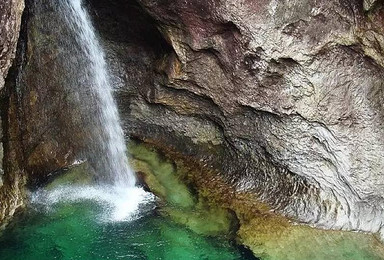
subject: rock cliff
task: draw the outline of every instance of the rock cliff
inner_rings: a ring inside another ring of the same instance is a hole
[[[138,78],[150,79],[142,70],[134,71],[134,75],[127,73],[119,93],[127,129],[132,135],[169,146],[209,167],[219,169],[226,179],[240,191],[250,191],[274,210],[296,221],[326,228],[380,232],[384,213],[383,173],[384,163],[383,121],[384,9],[382,1],[274,1],[253,1],[247,0],[207,1],[193,0],[189,1],[165,0],[161,1],[139,0],[141,7],[150,14],[155,25],[168,45],[158,57],[154,57],[155,49],[143,53],[152,53],[146,68],[155,72],[150,81],[135,87]],[[111,30],[101,30],[112,53],[116,53],[116,46],[124,43],[120,38],[110,38]],[[138,54],[124,52],[110,58],[124,64]]]
[[[4,142],[5,157],[4,164],[2,163],[0,178],[0,224],[3,224],[9,217],[13,215],[16,209],[23,205],[23,187],[25,183],[23,175],[17,165],[16,158],[15,159],[17,153],[14,149],[21,149],[14,146],[14,142],[10,141],[10,137],[12,134],[7,130],[1,132],[2,143],[0,144],[1,153],[0,160],[3,160],[3,144],[4,140],[9,140]],[[3,90],[6,77],[15,57],[17,44],[19,37],[21,23],[24,6],[24,0],[5,0],[0,3],[0,90]],[[2,114],[2,129],[6,128],[10,129],[13,123],[11,118],[4,118],[4,111]],[[1,110],[3,111],[9,108],[10,109],[8,100],[2,99]],[[3,176],[3,167],[6,173]],[[4,126],[10,126],[9,128]]]

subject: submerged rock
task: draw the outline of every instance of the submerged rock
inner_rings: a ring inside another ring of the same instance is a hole
[[[135,170],[142,173],[144,181],[151,191],[162,199],[163,203],[159,210],[163,214],[169,216],[176,222],[184,225],[196,233],[204,235],[216,236],[221,235],[231,235],[235,230],[237,226],[237,220],[230,210],[213,203],[209,203],[204,193],[198,190],[193,193],[192,185],[188,185],[190,178],[188,177],[189,173],[180,165],[162,155],[156,150],[144,144],[139,144],[132,141],[130,146],[131,159],[131,163]]]
[[[373,235],[350,232],[321,230],[302,225],[295,225],[287,219],[271,211],[269,206],[256,199],[251,192],[239,192],[229,186],[216,171],[207,169],[172,150],[165,150],[165,155],[147,144],[131,143],[130,148],[132,155],[131,161],[136,170],[140,170],[145,177],[146,182],[155,194],[162,198],[164,202],[160,209],[161,213],[169,215],[173,220],[187,227],[197,233],[207,235],[225,235],[230,238],[234,238],[251,249],[256,256],[264,260],[279,260],[283,259],[292,260],[322,259],[355,260],[379,260],[384,258],[384,246]],[[196,199],[190,199],[192,195]]]

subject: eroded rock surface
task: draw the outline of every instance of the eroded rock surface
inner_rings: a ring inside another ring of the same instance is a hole
[[[0,63],[0,89],[4,86],[5,79],[7,75],[9,69],[15,56],[16,50],[17,41],[18,41],[21,22],[21,18],[24,7],[24,0],[5,0],[0,3]]]
[[[18,42],[24,4],[24,0],[5,0],[0,2],[0,89],[3,89],[8,72],[14,60],[16,53],[17,42]],[[0,225],[2,225],[7,219],[13,215],[16,209],[23,205],[23,194],[22,190],[25,183],[22,172],[17,168],[16,151],[10,152],[9,151],[16,148],[11,141],[9,142],[6,141],[5,147],[5,164],[1,163],[0,178]],[[1,131],[1,141],[10,140],[9,138],[13,134],[7,131]],[[9,125],[9,117],[6,118],[2,118],[2,127],[5,125]],[[2,99],[2,110],[8,109],[8,101],[5,105]],[[3,143],[1,143],[1,153],[0,160],[3,160]],[[5,170],[5,175],[3,175],[3,167]]]
[[[137,79],[150,79],[141,69],[124,79],[125,89],[120,87],[120,99],[127,129],[134,136],[167,144],[210,167],[218,168],[238,190],[252,192],[274,210],[297,221],[325,228],[379,232],[383,226],[384,208],[384,160],[383,124],[384,8],[380,1],[248,1],[217,1],[139,0],[140,4],[153,18],[163,37],[172,49],[166,49],[159,58],[151,55],[145,68],[155,70],[154,79],[135,87]],[[127,52],[110,58],[117,63],[129,60],[131,55]],[[119,39],[111,39],[106,31],[103,35],[109,46],[123,42]]]

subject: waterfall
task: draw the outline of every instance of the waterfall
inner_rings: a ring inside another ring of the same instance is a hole
[[[83,5],[82,0],[35,0],[35,32],[34,37],[37,46],[33,53],[41,66],[40,70],[50,70],[48,66],[52,66],[51,80],[45,81],[46,73],[40,73],[41,84],[53,92],[60,92],[56,98],[60,102],[66,102],[65,106],[67,115],[62,116],[60,111],[58,121],[63,130],[73,134],[66,134],[68,141],[82,158],[86,159],[94,172],[96,183],[84,186],[75,184],[57,187],[53,190],[39,190],[31,195],[31,202],[37,204],[43,204],[49,208],[60,202],[75,202],[83,200],[92,200],[105,207],[103,220],[119,221],[132,219],[137,217],[140,206],[154,200],[154,196],[135,186],[135,177],[133,171],[129,167],[123,129],[120,123],[117,105],[113,97],[113,90],[104,52],[91,21],[90,17]],[[50,63],[46,63],[47,57]]]
[[[91,123],[93,127],[92,139],[87,156],[91,158],[95,162],[95,170],[101,180],[105,182],[111,182],[115,185],[121,186],[132,187],[135,185],[135,177],[128,165],[126,148],[123,130],[120,123],[117,107],[112,95],[112,89],[104,53],[87,12],[83,6],[81,0],[60,0],[58,4],[58,12],[64,15],[65,19],[75,38],[78,43],[77,54],[82,60],[86,67],[77,68],[84,71],[81,76],[81,80],[84,86],[89,86],[89,94],[97,100],[93,108],[96,112]],[[76,66],[76,63],[71,66]]]

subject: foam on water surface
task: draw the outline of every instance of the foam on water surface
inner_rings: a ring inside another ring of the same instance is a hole
[[[87,201],[96,202],[102,209],[98,220],[105,222],[112,222],[131,221],[140,217],[143,212],[152,209],[151,202],[154,202],[155,197],[152,193],[146,192],[141,188],[135,187],[113,186],[96,186],[86,185],[82,186],[76,185],[62,185],[50,190],[41,189],[31,194],[31,203],[35,208],[50,211],[55,210],[55,207],[60,203],[77,203]]]

